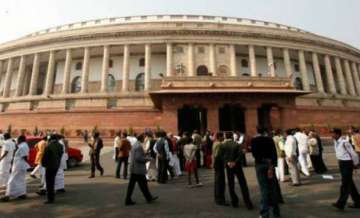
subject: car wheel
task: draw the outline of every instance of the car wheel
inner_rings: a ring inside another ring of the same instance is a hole
[[[72,168],[78,165],[78,161],[74,158],[69,158],[67,162],[67,164],[68,168]]]

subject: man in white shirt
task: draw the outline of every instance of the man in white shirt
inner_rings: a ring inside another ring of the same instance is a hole
[[[284,149],[286,157],[286,161],[289,167],[289,171],[290,173],[293,186],[299,186],[300,184],[300,179],[299,170],[297,166],[298,161],[297,156],[297,151],[296,153],[297,147],[297,145],[295,137],[292,134],[292,130],[290,129],[286,131],[286,140],[284,145]]]
[[[6,186],[10,176],[10,173],[11,163],[16,146],[12,139],[11,138],[10,134],[6,133],[4,135],[4,142],[2,146],[1,145],[0,165],[0,188]]]
[[[299,130],[297,130],[294,136],[296,138],[298,145],[299,152],[299,156],[298,158],[301,168],[301,172],[306,176],[310,176],[310,174],[308,166],[307,156],[309,155],[308,140],[308,136],[304,133]]]
[[[360,209],[360,196],[354,183],[353,178],[353,174],[354,166],[359,165],[359,159],[351,144],[347,141],[345,137],[342,137],[342,133],[341,129],[335,129],[331,132],[333,133],[334,145],[337,159],[338,159],[339,166],[342,179],[341,182],[340,195],[336,203],[331,206],[333,206],[340,210],[344,210],[347,200],[350,194],[354,204],[349,206],[351,208],[356,208]]]

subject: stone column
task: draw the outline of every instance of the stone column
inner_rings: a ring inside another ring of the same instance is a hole
[[[4,61],[0,60],[0,83],[1,85],[1,81],[3,70],[3,62]]]
[[[13,58],[9,58],[8,60],[6,73],[5,76],[4,84],[3,97],[9,97],[10,93],[11,83],[12,70],[13,64]]]
[[[237,75],[237,71],[236,56],[236,52],[235,45],[230,45],[229,49],[230,57],[230,75],[234,77],[238,76]]]
[[[166,46],[166,76],[169,77],[173,76],[173,52],[172,45],[171,43],[167,43]]]
[[[15,93],[15,97],[21,96],[22,95],[24,78],[25,76],[25,69],[26,59],[24,55],[20,57],[20,61],[18,70],[16,88]]]
[[[124,45],[123,58],[122,81],[122,91],[124,92],[128,92],[129,90],[129,84],[128,86],[129,80],[129,58],[130,54],[129,45]]]
[[[72,51],[71,49],[67,49],[66,52],[66,56],[64,70],[63,76],[64,75],[63,79],[63,83],[62,94],[66,94],[70,93],[70,79],[71,75],[72,57]]]
[[[287,48],[284,48],[283,51],[284,64],[286,73],[286,76],[290,78],[291,77],[293,73],[292,72],[291,61],[289,51]]]
[[[268,72],[271,77],[275,77],[276,76],[275,71],[274,61],[272,48],[271,47],[267,47],[266,50],[267,56]]]
[[[360,96],[360,85],[359,74],[356,63],[354,61],[352,64],[352,69],[354,81],[358,96]]]
[[[312,60],[313,66],[315,77],[317,88],[318,92],[322,94],[324,93],[324,90],[322,78],[320,69],[318,57],[317,53],[313,52],[312,55]]]
[[[146,44],[145,47],[145,67],[144,84],[144,91],[149,91],[151,88],[151,44]]]
[[[40,62],[39,55],[37,52],[36,54],[34,54],[32,70],[31,77],[30,87],[29,91],[29,95],[32,96],[37,94],[38,79],[39,75],[39,66]]]
[[[296,127],[298,125],[297,120],[297,114],[295,109],[290,106],[285,106],[287,107],[282,107],[279,109],[280,115],[280,125],[281,129],[285,129],[284,130]]]
[[[339,57],[335,57],[335,62],[336,68],[337,78],[339,82],[340,88],[340,93],[343,95],[347,95],[347,92],[345,83],[344,76],[342,68],[341,62]]]
[[[252,137],[253,136],[257,133],[256,128],[258,125],[258,113],[257,109],[259,109],[255,106],[247,106],[245,110],[245,118],[246,134]]]
[[[191,77],[195,76],[194,61],[194,45],[191,43],[189,43],[188,46],[188,75]]]
[[[90,52],[90,48],[89,47],[85,47],[84,50],[83,66],[82,70],[81,85],[81,93],[87,93],[88,91],[89,72]]]
[[[216,76],[217,75],[216,68],[216,59],[215,46],[214,44],[210,44],[209,47],[209,72],[212,73],[213,76]]]
[[[102,64],[101,81],[101,85],[100,92],[107,92],[107,84],[109,69],[110,50],[110,46],[109,45],[105,45],[103,49],[103,60]]]
[[[329,90],[331,94],[337,94],[334,78],[329,55],[325,55],[324,58],[325,65],[327,77],[327,79]]]
[[[51,94],[54,80],[55,68],[55,51],[50,51],[49,56],[48,64],[47,73],[44,91],[43,95],[45,96],[49,96]]]
[[[209,130],[213,132],[215,132],[219,131],[219,106],[216,104],[212,104],[208,106],[207,107],[208,127]]]
[[[252,77],[256,77],[257,76],[256,67],[256,58],[254,45],[249,45],[249,55],[250,69],[251,75]]]
[[[347,84],[349,88],[350,94],[350,95],[355,96],[356,96],[355,89],[351,73],[350,65],[348,60],[344,60],[345,70]]]
[[[299,62],[300,72],[302,78],[303,86],[305,91],[310,91],[310,86],[308,77],[306,64],[305,55],[303,50],[299,50],[298,54],[299,58]]]

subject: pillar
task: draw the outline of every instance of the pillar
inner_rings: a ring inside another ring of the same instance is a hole
[[[267,59],[268,68],[268,72],[271,77],[275,77],[276,76],[275,71],[274,61],[273,56],[273,52],[271,47],[267,47],[266,49]]]
[[[317,88],[318,92],[322,94],[324,93],[324,90],[322,78],[320,68],[318,57],[317,53],[313,52],[312,55],[312,60],[313,66],[315,77]]]
[[[129,90],[129,84],[128,86],[129,80],[129,58],[130,54],[129,45],[124,45],[123,58],[123,67],[122,72],[123,70],[122,79],[122,91],[124,92],[128,92]]]
[[[251,75],[252,77],[256,77],[257,76],[256,69],[256,61],[255,50],[254,45],[249,45],[249,55],[250,69]]]
[[[285,106],[287,107],[282,107],[279,109],[280,115],[280,125],[281,129],[286,130],[286,129],[295,128],[298,124],[296,119],[297,117],[296,113],[296,109],[290,106]]]
[[[215,46],[214,44],[210,44],[209,47],[209,72],[214,76],[216,76],[217,72],[216,71],[216,59]]]
[[[349,88],[350,95],[354,96],[356,95],[355,90],[355,89],[352,76],[351,74],[352,74],[351,72],[350,65],[348,60],[344,60],[345,70],[345,72],[347,84]]]
[[[360,96],[360,85],[359,74],[356,63],[354,62],[353,61],[352,65],[354,82],[355,83],[355,87],[357,91],[357,95]]]
[[[1,81],[3,70],[3,62],[4,61],[0,60],[0,85],[2,81]]]
[[[167,43],[166,46],[166,76],[169,77],[174,76],[172,75],[173,69],[173,52],[172,45],[171,43]]]
[[[36,95],[37,93],[38,80],[39,74],[39,66],[40,62],[39,55],[37,52],[36,54],[34,54],[32,70],[31,77],[29,93],[30,96]]]
[[[88,91],[89,72],[90,52],[90,49],[91,48],[88,47],[84,48],[83,66],[82,70],[81,85],[81,93],[87,93]]]
[[[191,43],[189,43],[188,46],[188,75],[191,77],[195,76],[194,61],[194,45]]]
[[[335,64],[337,76],[337,78],[339,82],[340,89],[340,93],[343,95],[346,95],[347,93],[344,77],[344,76],[342,68],[341,62],[339,57],[335,57]]]
[[[43,95],[45,96],[49,96],[51,94],[52,90],[53,82],[54,82],[55,64],[55,51],[50,51],[49,56],[47,72],[46,77],[45,87]]]
[[[245,110],[245,119],[246,133],[247,135],[252,137],[253,136],[257,133],[257,131],[256,129],[258,125],[258,111],[256,106],[248,106]]]
[[[145,47],[145,67],[144,84],[144,91],[149,91],[151,87],[151,44],[146,44]]]
[[[219,110],[217,105],[209,105],[207,108],[208,128],[210,131],[215,132],[219,131]]]
[[[331,94],[337,94],[336,87],[335,88],[335,83],[333,74],[331,64],[329,55],[325,55],[324,58],[325,65],[327,77],[327,79],[329,90]]]
[[[299,60],[300,73],[302,78],[303,86],[305,91],[310,91],[310,86],[308,77],[306,64],[305,55],[303,50],[299,50],[298,52]]]
[[[109,69],[110,50],[110,49],[109,45],[105,45],[103,48],[103,60],[102,64],[101,79],[101,86],[100,91],[103,92],[107,92],[107,84]]]
[[[22,94],[23,87],[23,83],[25,75],[25,65],[26,63],[25,56],[21,56],[20,59],[18,71],[16,82],[15,97],[21,96]]]
[[[229,49],[230,57],[230,75],[234,77],[238,76],[237,75],[237,71],[236,56],[236,52],[235,45],[230,45]]]
[[[63,79],[63,83],[62,94],[66,94],[70,93],[70,79],[71,75],[72,57],[72,51],[71,49],[67,49],[66,52],[66,56],[64,70],[63,76],[64,75]]]
[[[12,70],[13,64],[13,58],[9,58],[8,60],[6,73],[5,76],[4,84],[3,97],[9,97],[10,93],[11,83]]]
[[[284,64],[286,73],[286,76],[290,78],[291,77],[293,73],[292,72],[291,61],[289,51],[287,48],[284,48],[283,51]]]

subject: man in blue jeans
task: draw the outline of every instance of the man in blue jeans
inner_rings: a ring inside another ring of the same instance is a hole
[[[251,142],[252,153],[254,157],[255,161],[255,166],[257,179],[260,187],[261,196],[261,200],[260,213],[261,217],[266,218],[270,217],[270,206],[273,210],[273,216],[276,218],[280,217],[280,210],[278,205],[279,201],[279,193],[275,173],[275,167],[277,164],[277,156],[275,144],[272,138],[266,135],[266,129],[258,128],[258,135],[253,138]]]

